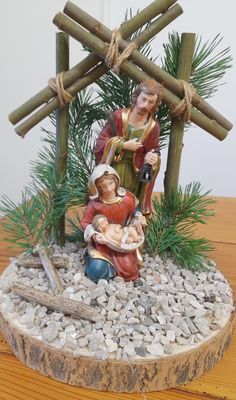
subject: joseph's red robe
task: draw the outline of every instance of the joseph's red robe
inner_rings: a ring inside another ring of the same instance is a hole
[[[108,163],[116,169],[116,165],[122,158],[122,152],[117,154],[121,140],[127,140],[128,128],[128,119],[131,109],[122,109],[114,111],[110,118],[114,123],[107,122],[100,134],[98,138],[94,149],[96,164],[104,163]],[[159,150],[159,123],[150,117],[143,134],[140,139],[143,146],[134,153],[133,160],[134,179],[138,179],[138,174],[144,163],[144,159],[147,153],[152,150]],[[145,184],[144,195],[140,201],[140,207],[143,214],[149,214],[151,211],[151,196],[159,168],[160,159],[159,158],[153,176],[152,182]],[[132,190],[125,182],[121,182],[121,186],[124,186],[128,190]]]

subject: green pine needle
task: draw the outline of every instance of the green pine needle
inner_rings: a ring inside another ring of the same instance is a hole
[[[196,36],[195,50],[193,55],[192,68],[190,82],[195,88],[198,94],[204,98],[209,98],[216,92],[219,86],[223,84],[221,81],[227,71],[232,65],[232,58],[230,54],[230,48],[228,47],[222,50],[218,50],[223,39],[218,33],[218,35],[204,43],[201,36]],[[177,76],[178,59],[181,42],[181,38],[180,34],[176,32],[172,32],[169,36],[169,42],[163,45],[164,51],[164,56],[162,60],[162,67],[170,74],[175,77]]]
[[[207,257],[207,253],[212,249],[210,242],[204,238],[195,238],[194,231],[197,223],[204,224],[209,217],[215,214],[208,207],[215,202],[207,196],[209,192],[201,194],[201,186],[198,182],[194,182],[186,186],[184,191],[180,188],[176,191],[172,191],[171,195],[161,195],[160,200],[156,198],[153,201],[153,205],[154,211],[151,215],[148,221],[147,236],[147,249],[148,253],[154,256],[159,254],[162,259],[166,260],[168,255],[172,256],[177,265],[194,271],[200,269]]]
[[[75,211],[72,217],[67,217],[66,220],[67,231],[66,235],[66,239],[71,242],[77,242],[84,243],[84,232],[81,226],[80,221],[80,217],[78,213],[76,212]]]
[[[45,234],[48,222],[46,220],[42,220],[42,212],[43,210],[41,202],[37,196],[32,196],[26,191],[22,193],[22,200],[21,204],[15,204],[6,196],[3,197],[0,207],[1,212],[4,214],[5,218],[3,225],[4,230],[8,233],[8,236],[4,239],[11,243],[16,244],[25,251],[29,253],[32,253],[39,242],[43,243],[48,242],[47,237]]]

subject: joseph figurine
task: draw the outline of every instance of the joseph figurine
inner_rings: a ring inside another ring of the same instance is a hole
[[[159,137],[160,127],[158,121],[153,118],[154,113],[156,112],[161,102],[162,96],[162,86],[153,79],[142,81],[132,94],[132,103],[130,108],[124,109],[118,109],[111,114],[106,124],[99,135],[94,149],[96,164],[104,163],[109,164],[116,170],[121,180],[121,186],[134,194],[139,199],[139,208],[143,215],[148,215],[151,211],[151,197],[156,177],[160,167],[159,144]],[[152,177],[151,182],[144,182],[139,180],[140,172],[144,164],[149,164],[152,169]]]

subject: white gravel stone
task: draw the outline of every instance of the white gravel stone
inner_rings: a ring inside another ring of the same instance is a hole
[[[43,339],[48,342],[52,342],[58,335],[58,330],[56,329],[56,325],[53,323],[52,323],[47,326],[47,327],[42,330]]]
[[[147,345],[147,349],[148,353],[149,353],[153,356],[157,357],[159,356],[163,356],[164,354],[164,348],[162,344],[160,343],[154,343],[156,344]]]
[[[107,351],[103,349],[96,351],[95,354],[96,359],[105,360],[109,357],[109,355]]]
[[[172,330],[167,330],[166,335],[167,338],[169,342],[175,342],[175,332]]]
[[[78,339],[78,343],[79,347],[83,348],[87,346],[89,341],[87,337],[83,337]]]
[[[164,325],[166,322],[166,316],[162,315],[157,315],[157,319],[160,324],[160,325]]]
[[[169,342],[168,344],[165,344],[164,347],[164,353],[168,354],[169,355],[173,354],[174,350],[173,345],[172,346]]]
[[[129,356],[134,356],[136,354],[133,343],[129,342],[124,346],[124,352]]]
[[[66,333],[71,332],[75,332],[76,329],[74,325],[72,323],[71,325],[67,325],[65,328],[65,331]]]
[[[106,343],[108,353],[110,353],[115,352],[118,348],[118,344],[111,339],[106,339],[105,341],[105,345]]]

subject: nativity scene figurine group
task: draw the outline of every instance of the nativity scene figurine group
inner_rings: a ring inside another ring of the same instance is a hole
[[[85,210],[81,223],[84,230],[84,236],[87,243],[86,260],[86,274],[92,281],[97,282],[101,279],[111,279],[118,275],[126,281],[134,281],[139,285],[139,269],[142,264],[142,249],[145,235],[146,219],[151,211],[151,196],[160,165],[159,140],[160,126],[153,116],[162,101],[162,87],[153,79],[141,82],[133,92],[131,106],[127,109],[118,109],[111,114],[105,126],[98,137],[94,150],[97,165],[89,178],[88,188],[90,200]]]

